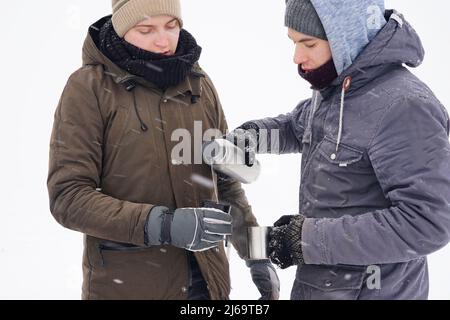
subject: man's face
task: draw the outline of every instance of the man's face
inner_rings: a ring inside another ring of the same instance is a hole
[[[124,37],[125,40],[135,46],[147,51],[170,56],[175,54],[177,48],[180,32],[180,25],[178,19],[165,15],[148,17],[127,32]]]
[[[331,48],[330,50],[329,42],[321,39],[306,35],[306,34],[296,31],[288,27],[288,37],[295,43],[294,63],[301,66],[304,71],[307,72],[314,70],[322,66],[326,63],[330,61],[332,57]]]

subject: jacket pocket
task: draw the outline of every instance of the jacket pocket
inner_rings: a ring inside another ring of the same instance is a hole
[[[141,250],[146,249],[149,247],[145,247],[137,246],[132,244],[115,242],[111,241],[103,241],[99,243],[99,248],[104,249],[102,250],[122,251],[126,251]]]
[[[319,265],[302,265],[297,271],[296,279],[292,291],[291,298],[294,300],[356,300],[360,293],[363,285],[365,274],[365,267],[361,266],[339,265],[335,266]]]
[[[363,159],[364,152],[357,149],[347,145],[339,144],[338,152],[336,152],[336,148],[337,142],[330,138],[326,136],[319,147],[319,151],[321,155],[331,163],[337,165],[341,167],[346,167],[359,162]]]
[[[361,198],[361,194],[371,191],[376,180],[370,161],[364,151],[345,144],[340,144],[336,153],[336,141],[326,136],[312,153],[310,162],[305,166],[302,183],[303,185],[301,192],[312,200],[301,209],[307,215],[312,215],[314,210],[315,216],[330,217],[340,216],[344,212],[352,215],[359,213],[359,209],[354,209],[355,205],[360,206]]]
[[[149,248],[145,247],[142,247],[136,246],[132,244],[121,243],[109,241],[103,241],[98,244],[99,253],[100,251],[101,261],[103,266],[105,265],[104,252],[134,252],[143,251]]]
[[[96,244],[99,256],[98,264],[93,265],[92,274],[89,279],[90,285],[90,298],[95,299],[164,299],[166,294],[170,293],[171,287],[169,277],[168,266],[175,265],[167,255],[160,250],[165,249],[161,247],[149,248],[102,240]]]

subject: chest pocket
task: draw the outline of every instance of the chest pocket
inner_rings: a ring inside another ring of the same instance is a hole
[[[335,165],[339,167],[345,167],[356,166],[360,168],[364,167],[363,161],[361,161],[363,158],[364,152],[352,147],[340,143],[337,153],[336,150],[336,146],[337,142],[330,138],[326,136],[319,147],[319,152],[323,158],[324,158],[330,163]]]

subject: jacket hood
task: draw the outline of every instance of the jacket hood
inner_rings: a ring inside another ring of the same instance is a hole
[[[362,48],[360,53],[354,60],[351,65],[339,73],[337,78],[327,88],[320,90],[321,96],[325,98],[331,95],[335,91],[336,87],[343,87],[346,79],[350,78],[349,87],[345,91],[353,91],[372,81],[373,79],[397,66],[407,65],[414,68],[420,66],[424,59],[425,53],[422,43],[418,35],[414,29],[405,19],[403,15],[394,10],[386,10],[384,18],[387,21],[384,26],[366,46]],[[335,51],[333,52],[333,60],[340,60]],[[333,46],[333,40],[330,40],[330,46]]]
[[[418,67],[424,59],[425,53],[422,43],[418,35],[411,25],[406,21],[402,15],[394,10],[387,10],[385,16],[387,22],[374,38],[362,51],[356,58],[354,62],[336,78],[332,85],[341,85],[349,75],[352,79],[352,90],[369,82],[378,75],[383,73],[396,65],[399,66],[405,64],[410,67]]]
[[[336,78],[329,87],[322,90],[320,95],[315,90],[312,99],[313,103],[311,115],[308,121],[308,126],[305,132],[304,139],[311,139],[309,134],[305,134],[310,131],[315,111],[322,99],[328,97],[335,92],[336,87],[342,87],[341,93],[340,106],[339,124],[336,148],[337,153],[341,139],[343,130],[344,104],[345,96],[350,94],[372,81],[379,76],[388,72],[397,66],[401,66],[405,64],[411,67],[417,67],[422,63],[424,56],[424,50],[419,37],[410,24],[406,22],[403,16],[394,10],[386,11],[385,17],[387,22],[374,38],[355,59],[355,61]]]
[[[331,49],[334,62],[339,76],[345,73],[347,77],[352,70],[376,66],[392,64],[406,64],[411,67],[417,67],[424,59],[424,50],[420,39],[413,27],[405,20],[403,16],[394,10],[385,11],[384,0],[345,0],[345,6],[341,0],[311,0],[321,20],[327,35]]]
[[[102,54],[99,48],[99,36],[100,30],[107,21],[111,19],[111,15],[109,15],[100,19],[89,27],[88,34],[85,40],[82,51],[83,55],[82,57],[83,61],[83,66],[89,65],[108,64],[107,57]]]
[[[100,30],[107,21],[111,19],[111,15],[102,18],[90,26],[88,33],[83,46],[82,53],[82,60],[83,66],[94,65],[103,65],[105,69],[113,78],[116,83],[123,83],[129,80],[137,78],[136,76],[132,75],[119,67],[115,64],[107,57],[101,52],[99,42],[100,44],[99,36]]]
[[[312,3],[324,27],[331,48],[336,69],[339,75],[352,64],[365,46],[376,36],[378,32],[386,23],[384,16],[384,0],[332,0],[311,0]]]

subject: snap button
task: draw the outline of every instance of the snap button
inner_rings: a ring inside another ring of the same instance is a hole
[[[330,157],[333,161],[334,160],[337,158],[336,154],[333,153]]]
[[[185,293],[189,290],[184,286],[181,288],[181,290],[184,294]]]
[[[164,99],[163,102],[163,103],[167,103],[168,101],[168,99]]]

